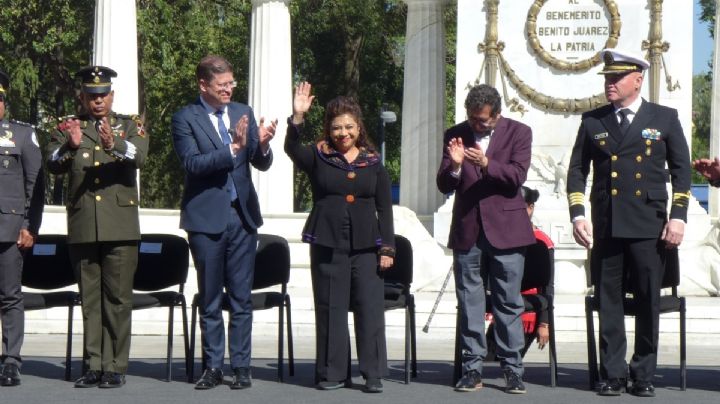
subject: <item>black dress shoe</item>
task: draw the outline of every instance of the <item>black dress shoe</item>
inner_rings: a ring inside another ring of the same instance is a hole
[[[230,387],[232,389],[243,389],[250,388],[252,384],[251,380],[251,376],[250,369],[242,367],[244,368],[233,368],[233,379],[232,383]]]
[[[4,366],[0,375],[0,386],[17,386],[21,384],[19,369],[17,365],[13,363],[9,363]]]
[[[223,380],[223,371],[219,368],[206,368],[203,374],[196,384],[194,389],[200,390],[204,390],[211,389],[218,385],[222,384]]]
[[[634,381],[630,390],[630,393],[636,396],[641,397],[655,397],[655,390],[652,382],[646,381]]]
[[[89,370],[80,378],[75,381],[74,387],[79,388],[86,388],[95,387],[99,385],[101,380],[101,372],[96,370]]]
[[[604,396],[620,396],[623,390],[626,390],[626,380],[621,378],[611,378],[601,385],[597,395]]]
[[[383,386],[380,379],[378,378],[368,378],[362,391],[366,393],[381,393],[383,390]]]
[[[113,372],[103,372],[100,383],[98,387],[101,388],[117,388],[122,387],[125,383],[125,375],[121,373]]]

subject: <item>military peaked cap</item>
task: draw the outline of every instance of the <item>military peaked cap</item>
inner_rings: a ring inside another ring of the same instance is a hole
[[[80,78],[82,83],[82,91],[87,93],[96,94],[100,94],[110,92],[112,83],[111,79],[117,76],[117,73],[113,70],[107,67],[101,66],[87,66],[78,71],[75,76]]]
[[[649,63],[641,56],[628,51],[613,49],[605,49],[600,52],[600,56],[603,60],[605,64],[602,71],[597,74],[604,74],[602,75],[613,74],[624,74],[632,72],[641,72],[649,67]]]

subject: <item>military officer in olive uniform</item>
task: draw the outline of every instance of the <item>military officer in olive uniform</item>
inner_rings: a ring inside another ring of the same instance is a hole
[[[568,170],[567,189],[574,238],[582,246],[592,248],[591,271],[599,300],[601,377],[606,380],[598,392],[602,396],[618,396],[626,387],[628,366],[625,361],[627,345],[624,324],[623,293],[623,266],[628,262],[637,300],[648,303],[639,306],[635,321],[635,335],[634,352],[629,366],[632,388],[628,391],[636,396],[651,397],[655,394],[652,382],[657,362],[660,286],[663,276],[666,251],[677,247],[682,242],[688,207],[691,175],[689,150],[676,110],[649,102],[640,97],[644,70],[650,66],[642,57],[612,49],[600,52],[606,64],[601,72],[605,77],[605,94],[609,104],[583,114]],[[593,178],[590,200],[592,211],[592,224],[585,217],[584,205],[586,181],[592,163]],[[666,183],[669,179],[672,185],[672,197],[668,195]],[[668,216],[668,199],[671,203]]]
[[[9,84],[9,77],[0,69],[0,321],[2,325],[2,348],[0,380],[0,386],[15,386],[20,384],[19,369],[21,365],[20,352],[24,335],[24,310],[21,286],[23,259],[23,250],[32,247],[40,226],[43,207],[43,191],[42,158],[37,138],[31,125],[5,119]]]
[[[69,252],[80,287],[84,325],[85,364],[89,370],[75,382],[75,387],[121,387],[125,382],[130,344],[133,278],[137,263],[139,232],[137,170],[144,165],[148,147],[148,140],[138,117],[117,114],[111,111],[114,93],[111,89],[111,78],[117,74],[108,67],[92,66],[81,69],[76,75],[82,79],[81,101],[84,111],[80,116],[67,118],[59,124],[52,137],[47,162],[48,168],[53,174],[67,173],[69,177],[67,216]]]

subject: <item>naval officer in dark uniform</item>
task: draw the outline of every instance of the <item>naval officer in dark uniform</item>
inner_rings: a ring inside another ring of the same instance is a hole
[[[67,173],[69,177],[67,213],[69,252],[81,291],[85,350],[84,361],[88,371],[75,382],[75,387],[119,387],[123,385],[128,364],[130,341],[133,278],[137,263],[139,231],[137,171],[144,164],[148,147],[148,140],[139,117],[116,114],[112,110],[114,93],[111,89],[111,78],[117,75],[112,69],[101,66],[89,66],[76,73],[82,80],[81,102],[84,110],[80,116],[67,118],[59,124],[52,137],[47,161],[48,169],[55,174]]]
[[[599,395],[612,396],[620,395],[626,384],[628,366],[625,361],[627,345],[624,324],[623,293],[623,266],[628,262],[637,300],[647,303],[639,306],[635,321],[635,337],[634,352],[629,366],[632,383],[631,394],[649,398],[655,395],[652,382],[657,362],[660,286],[663,276],[666,249],[678,248],[682,241],[687,217],[691,175],[689,149],[676,110],[649,102],[640,97],[644,70],[650,66],[642,57],[612,49],[601,51],[605,66],[601,72],[605,77],[605,94],[609,104],[583,114],[568,170],[567,189],[574,238],[582,246],[592,248],[591,271],[599,300],[601,376],[606,380],[599,390]],[[585,216],[584,206],[586,181],[591,165],[594,171],[590,199],[592,210],[591,223]],[[668,195],[666,183],[670,179],[673,194]]]
[[[20,352],[24,335],[24,310],[21,286],[23,259],[23,250],[32,247],[40,226],[43,207],[43,193],[42,158],[37,138],[32,126],[5,118],[9,85],[9,77],[0,69],[0,321],[2,325],[2,348],[0,380],[0,386],[15,386],[21,384],[19,371],[21,364]]]

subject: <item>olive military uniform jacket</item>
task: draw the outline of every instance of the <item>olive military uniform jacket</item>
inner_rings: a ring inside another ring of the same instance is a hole
[[[14,121],[0,120],[0,243],[16,243],[21,229],[27,229],[33,234],[37,235],[41,223],[44,198],[44,184],[42,172],[42,158],[35,131],[30,125]]]
[[[669,218],[687,220],[691,175],[689,149],[676,110],[643,100],[626,134],[621,134],[614,108],[611,104],[584,113],[573,150],[568,170],[567,189],[571,219],[585,214],[584,205],[586,182],[591,163],[593,170],[593,181],[590,197],[592,209],[593,237],[598,238],[658,238],[668,218],[667,209],[669,197],[666,185],[668,178],[673,186]]]
[[[115,137],[113,150],[104,150],[93,118],[89,116],[81,116],[82,141],[78,149],[72,149],[68,142],[69,132],[62,122],[54,132],[49,147],[47,162],[48,170],[54,174],[69,174],[69,185],[67,207],[68,238],[70,243],[83,243],[101,241],[115,241],[138,240],[140,236],[138,212],[138,189],[136,181],[136,169],[142,168],[147,154],[148,140],[139,117],[111,113],[108,118]],[[135,148],[134,156],[128,156],[128,146],[131,142]]]

